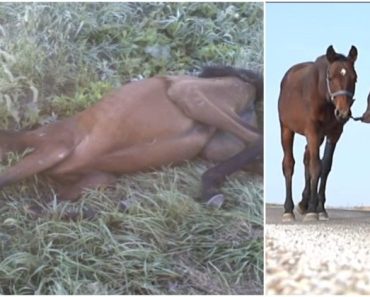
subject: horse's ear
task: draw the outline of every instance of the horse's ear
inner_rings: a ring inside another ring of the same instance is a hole
[[[352,45],[352,46],[349,52],[348,57],[353,63],[355,62],[357,58],[358,52],[356,47]]]
[[[331,45],[327,48],[326,57],[329,62],[330,63],[334,62],[336,58],[336,54],[337,55],[332,45]]]

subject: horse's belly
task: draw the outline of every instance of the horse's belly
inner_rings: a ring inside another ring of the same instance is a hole
[[[123,173],[128,173],[157,167],[173,163],[178,163],[182,161],[192,159],[200,153],[212,136],[215,129],[199,125],[187,132],[167,139],[153,139],[149,142],[144,143],[140,143],[127,147],[118,148],[112,152],[96,155],[83,163],[72,163],[79,161],[74,159],[67,160],[56,167],[49,173],[52,175],[77,174],[81,174],[92,171],[100,171],[114,173],[118,174]]]
[[[308,117],[308,115],[303,108],[303,106],[298,104],[291,104],[288,108],[282,104],[282,105],[279,106],[279,117],[280,121],[284,127],[288,128],[296,133],[303,135],[305,134],[305,129],[307,125]]]
[[[171,138],[159,140],[153,139],[152,142],[140,144],[124,149],[116,151],[110,154],[103,156],[100,161],[95,164],[98,169],[103,171],[119,173],[125,173],[148,169],[173,163],[178,163],[182,161],[192,159],[200,153],[209,140],[212,134],[214,129],[201,126],[196,128],[189,132],[179,136]]]

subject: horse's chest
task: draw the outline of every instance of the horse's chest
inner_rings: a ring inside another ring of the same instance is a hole
[[[334,116],[333,117],[327,118],[324,120],[319,122],[319,131],[323,136],[327,136],[332,134],[342,127],[342,124],[341,124],[336,120]]]

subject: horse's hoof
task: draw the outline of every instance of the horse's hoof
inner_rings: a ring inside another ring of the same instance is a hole
[[[318,215],[318,219],[321,221],[328,221],[329,219],[329,217],[326,211],[322,211],[324,212],[319,212]]]
[[[306,213],[303,218],[303,222],[310,222],[317,221],[318,219],[318,214],[316,213],[310,212],[312,213]]]
[[[217,209],[221,208],[225,200],[225,199],[223,194],[218,194],[210,198],[206,204],[207,207],[215,208]]]
[[[294,213],[284,213],[282,216],[282,222],[286,223],[293,222],[295,221],[295,217]]]

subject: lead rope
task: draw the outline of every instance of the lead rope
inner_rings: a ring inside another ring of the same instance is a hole
[[[362,120],[362,116],[360,117],[354,117],[351,115],[350,117],[355,121],[357,121]]]

